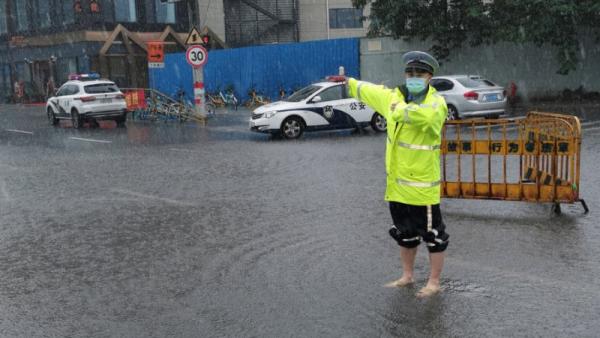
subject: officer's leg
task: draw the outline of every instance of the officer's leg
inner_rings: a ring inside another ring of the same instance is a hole
[[[388,287],[402,287],[414,283],[413,275],[414,271],[414,264],[417,252],[417,248],[421,241],[421,238],[416,231],[407,225],[408,213],[410,212],[408,206],[398,203],[390,202],[390,210],[395,224],[389,231],[390,236],[395,239],[400,247],[400,256],[402,265],[403,273],[401,278],[385,285]]]
[[[387,287],[402,287],[410,285],[414,283],[414,277],[413,279],[414,269],[414,265],[416,257],[418,246],[420,239],[418,239],[407,241],[410,244],[406,244],[402,241],[410,238],[406,235],[402,234],[401,237],[397,236],[393,236],[397,241],[400,246],[400,255],[402,266],[402,275],[400,279],[396,280],[385,285]],[[390,229],[390,234],[392,234],[396,228]]]
[[[428,297],[440,291],[440,279],[445,257],[445,251],[448,245],[449,236],[445,231],[445,226],[441,218],[441,213],[438,206],[428,206],[428,231],[423,237],[429,251],[429,257],[431,270],[427,285],[418,292],[417,296],[422,297]]]
[[[400,247],[400,254],[403,270],[403,274],[401,279],[403,279],[408,282],[413,282],[414,264],[416,257],[418,247],[410,248]]]
[[[417,296],[422,297],[427,297],[432,295],[440,291],[440,280],[441,274],[443,267],[444,262],[445,254],[444,252],[439,252],[435,253],[430,253],[429,256],[431,270],[427,285],[418,292]]]

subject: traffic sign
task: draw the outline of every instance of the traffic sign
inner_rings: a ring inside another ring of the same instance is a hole
[[[192,45],[187,49],[186,56],[187,61],[192,67],[196,68],[200,68],[206,64],[208,58],[208,54],[205,48],[199,45]]]
[[[164,51],[163,42],[161,41],[149,41],[148,43],[147,41],[148,53],[148,62],[151,63],[164,63]]]
[[[194,26],[188,35],[188,36],[185,42],[186,45],[194,45],[202,43],[201,35],[195,26]]]

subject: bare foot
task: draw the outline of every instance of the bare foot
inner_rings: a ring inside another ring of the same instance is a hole
[[[416,297],[419,298],[427,298],[439,293],[441,290],[439,286],[431,285],[427,285],[417,292]]]
[[[396,287],[405,287],[414,284],[414,280],[410,277],[404,277],[404,276],[399,279],[395,281],[385,284],[384,287],[389,287],[387,288]]]

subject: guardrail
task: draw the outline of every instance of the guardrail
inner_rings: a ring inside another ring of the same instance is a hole
[[[553,203],[553,209],[558,215],[561,211],[560,204],[580,202],[587,214],[589,210],[584,200],[579,197],[580,177],[581,124],[576,116],[536,112],[530,112],[523,118],[513,119],[448,121],[443,130],[442,155],[442,196],[448,198],[486,199]]]
[[[194,107],[184,102],[178,101],[165,94],[154,89],[142,88],[123,88],[120,90],[124,93],[128,109],[131,113],[132,119],[137,119],[155,121],[159,120],[168,121],[177,121],[181,122],[190,121],[194,121],[206,124],[206,116],[197,114]]]

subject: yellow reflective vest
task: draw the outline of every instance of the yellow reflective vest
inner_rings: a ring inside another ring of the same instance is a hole
[[[406,103],[404,96],[398,88],[392,89],[349,78],[348,83],[348,91],[351,96],[366,104],[379,113],[387,120],[386,170],[387,174],[387,184],[385,196],[385,200],[420,206],[440,204],[440,158],[441,132],[447,116],[447,106],[443,97],[431,86],[422,101]]]

